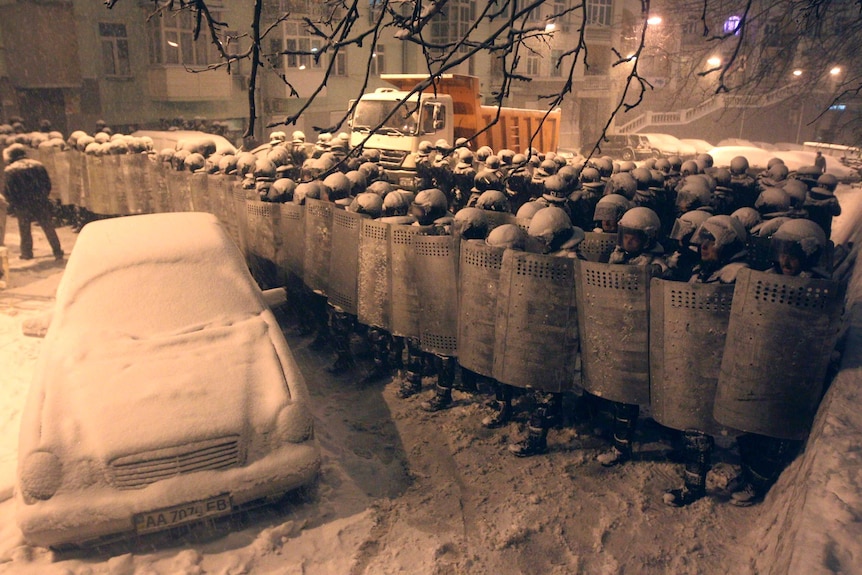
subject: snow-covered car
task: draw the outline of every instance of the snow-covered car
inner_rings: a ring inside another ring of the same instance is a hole
[[[707,153],[716,146],[702,139],[684,138],[679,140],[687,145],[694,147],[697,154]]]
[[[170,213],[117,218],[90,223],[81,231],[62,278],[22,418],[16,486],[16,520],[27,542],[50,547],[91,544],[117,537],[154,532],[231,513],[257,503],[271,501],[315,479],[320,465],[320,449],[315,439],[306,384],[264,295],[251,276],[240,252],[213,215],[201,213]]]
[[[190,149],[190,151],[197,151],[196,146],[202,142],[208,142],[215,145],[215,153],[222,154],[235,154],[238,150],[229,140],[222,136],[194,130],[170,130],[166,131],[150,130],[142,130],[131,133],[132,137],[149,137],[153,142],[153,150],[157,152],[166,148],[178,150],[183,149]]]
[[[674,136],[668,134],[652,133],[640,133],[639,135],[647,140],[652,148],[656,150],[663,156],[670,156],[674,155],[686,159],[692,158],[696,156],[698,152],[695,146],[685,143]]]

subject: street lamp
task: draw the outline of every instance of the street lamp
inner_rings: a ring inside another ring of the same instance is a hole
[[[801,69],[796,69],[791,73],[796,77],[800,77],[803,73]]]
[[[718,67],[721,63],[721,58],[720,58],[716,56],[712,56],[714,57],[710,57],[707,61],[707,64],[712,68]]]
[[[842,70],[839,66],[834,66],[836,67],[831,68],[829,72],[831,76],[836,76],[840,74]]]
[[[659,16],[652,16],[647,19],[647,24],[651,26],[655,26],[661,24],[663,19]]]

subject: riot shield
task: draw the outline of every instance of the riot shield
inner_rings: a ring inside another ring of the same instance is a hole
[[[674,282],[653,278],[650,285],[650,403],[652,417],[659,423],[676,430],[695,429],[716,436],[725,429],[713,419],[713,407],[717,382],[724,349],[734,289],[734,285]]]
[[[513,214],[506,212],[500,212],[485,210],[484,214],[485,214],[488,224],[488,232],[501,225],[506,224],[517,224],[517,219]]]
[[[208,189],[209,175],[203,172],[190,173],[189,180],[189,193],[191,202],[191,206],[193,211],[213,213]]]
[[[771,268],[773,265],[770,243],[771,238],[767,237],[751,236],[747,244],[747,263],[752,269],[762,271]]]
[[[487,245],[481,240],[461,241],[459,273],[458,353],[459,363],[464,367],[486,377],[493,377],[497,300],[504,249]]]
[[[166,181],[171,204],[171,211],[178,212],[192,211],[190,184],[191,173],[187,171],[180,171],[173,169],[169,169],[166,174]]]
[[[131,183],[128,179],[123,167],[123,155],[104,155],[105,176],[108,188],[108,205],[109,213],[113,215],[128,215],[128,210],[127,191]]]
[[[147,169],[151,184],[149,202],[153,213],[164,213],[172,211],[172,206],[167,183],[167,175],[169,166],[161,162],[148,158]]]
[[[60,187],[57,181],[57,176],[55,166],[55,156],[56,148],[49,146],[40,146],[32,152],[33,156],[43,165],[48,173],[51,183],[51,189],[48,197],[53,201],[59,201],[61,197],[60,192]]]
[[[150,189],[152,185],[150,181],[148,167],[149,161],[146,154],[127,154],[119,156],[126,195],[126,206],[128,214],[136,214],[151,213],[150,202]]]
[[[714,408],[715,419],[722,424],[745,431],[782,439],[802,439],[807,435],[820,401],[830,357],[836,342],[844,297],[844,286],[833,281],[784,276],[746,269],[739,272],[729,322],[725,352],[722,361]]]
[[[233,210],[236,224],[236,233],[238,241],[237,244],[242,254],[247,258],[248,234],[248,224],[246,202],[246,192],[238,183],[231,188]]]
[[[414,254],[412,238],[417,233],[429,233],[430,226],[398,225],[391,226],[390,243],[392,283],[391,288],[391,331],[394,336],[419,338],[419,315],[421,307],[418,297],[418,291],[416,283],[413,279],[413,267]]]
[[[539,389],[550,392],[563,392],[572,389],[577,371],[578,339],[577,318],[578,314],[575,290],[575,259],[566,257],[560,257],[508,250],[503,253],[497,301],[497,325],[495,341],[493,377],[501,382],[518,387]]]
[[[252,275],[264,289],[281,286],[280,278],[277,272],[276,255],[280,241],[280,225],[279,220],[280,212],[277,204],[264,202],[252,199],[246,199],[247,227],[247,251],[246,258]]]
[[[226,205],[224,201],[226,187],[225,180],[228,177],[221,174],[211,174],[207,176],[207,201],[210,208],[210,212],[216,216],[225,228],[229,231],[230,224],[225,209]]]
[[[109,197],[110,193],[107,173],[107,169],[104,156],[86,155],[86,172],[87,176],[86,201],[86,208],[94,213],[106,215],[111,214]]]
[[[63,202],[81,207],[85,207],[84,191],[87,185],[86,159],[85,155],[75,150],[70,150],[65,153],[69,164],[69,194],[68,201]]]
[[[423,351],[446,356],[455,356],[457,352],[458,310],[458,276],[459,240],[452,236],[430,236],[418,234],[413,236],[414,260],[414,280],[418,291],[421,310],[419,317],[419,330],[420,346]]]
[[[391,296],[392,288],[390,238],[392,225],[376,220],[364,219],[360,230],[358,264],[358,299],[357,308],[358,321],[363,324],[388,330],[391,330]]]
[[[328,300],[330,304],[349,314],[357,315],[358,296],[357,290],[358,274],[359,240],[362,221],[365,217],[359,214],[335,208],[332,213],[332,228]]]
[[[278,266],[286,286],[294,285],[294,277],[302,280],[303,276],[305,231],[305,206],[298,204],[287,203],[279,205],[280,214],[281,236],[282,240],[277,253]]]
[[[594,262],[607,263],[610,255],[615,248],[618,238],[617,234],[612,233],[590,232],[586,232],[584,240],[577,247],[578,252],[588,261]]]
[[[328,288],[330,265],[333,203],[314,199],[307,199],[305,207],[305,218],[304,271],[303,278],[306,286],[317,294],[327,296]]]
[[[649,275],[646,266],[614,265],[595,262],[578,261],[577,287],[582,367],[582,386],[591,393],[617,402],[644,405],[649,403],[649,348],[648,344],[649,316]]]

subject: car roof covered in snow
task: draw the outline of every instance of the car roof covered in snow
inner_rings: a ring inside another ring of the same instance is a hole
[[[260,313],[264,308],[259,289],[251,277],[242,255],[215,216],[203,213],[185,212],[133,216],[97,221],[86,225],[80,233],[57,291],[57,303],[54,322],[74,321],[79,329],[107,329],[114,325],[144,335],[165,330],[175,330],[228,317]]]

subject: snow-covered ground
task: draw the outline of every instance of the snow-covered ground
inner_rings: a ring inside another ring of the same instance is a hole
[[[860,478],[841,461],[852,454],[838,449],[808,452],[791,466],[761,506],[740,509],[727,504],[726,480],[733,476],[737,457],[730,440],[721,437],[715,457],[717,472],[709,475],[710,496],[684,509],[667,508],[660,499],[664,489],[680,484],[681,467],[666,460],[667,445],[655,423],[641,418],[636,460],[617,469],[603,469],[593,458],[608,443],[580,425],[550,431],[548,455],[520,460],[507,452],[506,444],[524,432],[525,413],[503,430],[487,430],[480,425],[488,395],[456,392],[453,408],[431,415],[418,408],[424,396],[398,400],[391,380],[363,388],[355,383],[369,363],[365,357],[354,373],[334,378],[323,369],[331,360],[328,353],[311,350],[308,338],[289,335],[288,340],[309,385],[323,458],[322,472],[315,486],[280,503],[215,525],[212,531],[197,529],[86,552],[58,554],[25,545],[14,524],[14,504],[9,498],[17,447],[18,420],[41,341],[21,335],[22,325],[48,310],[63,267],[54,264],[40,231],[35,232],[37,259],[18,263],[16,227],[12,221],[6,236],[13,265],[12,286],[0,294],[0,492],[0,573],[63,575],[299,574],[342,575],[405,573],[416,575],[458,574],[691,573],[705,574],[789,572],[778,561],[807,534],[811,560],[800,573],[859,573]],[[835,221],[835,239],[847,239],[859,220],[859,189],[841,186],[839,197],[845,213]],[[850,421],[859,398],[840,396],[840,424]],[[859,427],[841,428],[845,446],[859,445]],[[804,478],[818,472],[820,494],[809,495]],[[67,227],[59,230],[67,252],[76,238]],[[818,434],[825,442],[838,423],[831,419]],[[804,504],[809,515],[800,521],[793,511]],[[282,320],[290,335],[291,319],[287,312]],[[358,339],[354,351],[363,351]]]

